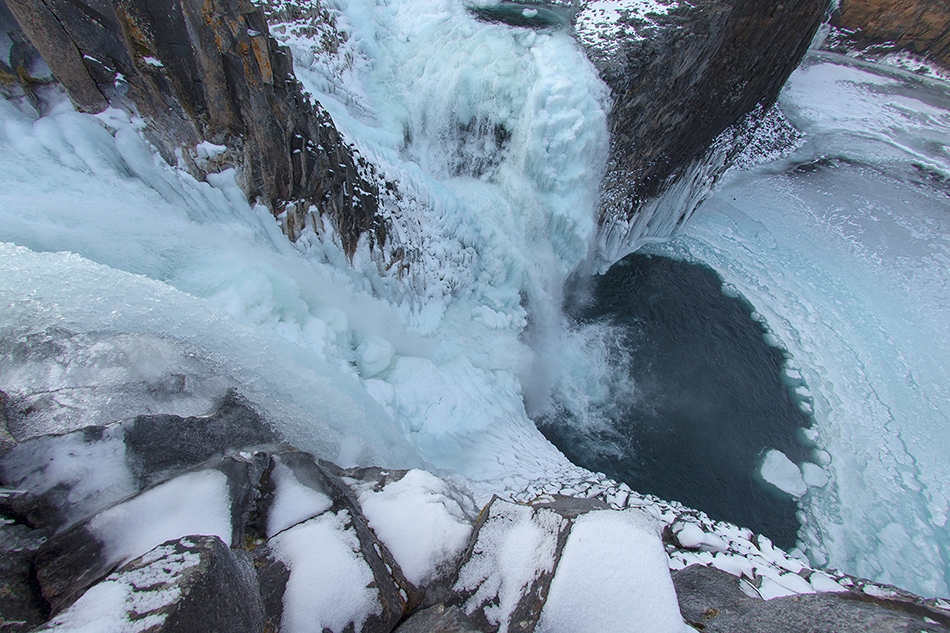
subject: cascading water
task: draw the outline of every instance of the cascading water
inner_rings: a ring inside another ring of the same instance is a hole
[[[200,183],[161,162],[138,134],[138,122],[113,111],[93,118],[62,106],[42,118],[0,102],[0,241],[0,383],[15,403],[29,403],[26,434],[62,430],[143,411],[201,414],[229,387],[235,387],[281,427],[288,440],[344,465],[424,466],[462,473],[484,494],[589,477],[546,441],[527,414],[546,411],[550,389],[566,371],[612,378],[612,363],[629,358],[606,327],[564,332],[561,285],[596,243],[594,211],[607,148],[607,90],[568,33],[553,28],[538,31],[477,20],[460,1],[420,0],[411,2],[355,1],[330,6],[338,37],[323,40],[311,25],[288,23],[274,31],[292,49],[299,79],[333,116],[334,123],[398,190],[381,203],[393,236],[385,258],[362,245],[348,262],[327,226],[314,226],[291,246],[264,208],[248,207],[229,172]],[[843,67],[817,65],[799,74],[782,102],[811,139],[794,159],[804,163],[826,154],[860,162],[787,173],[788,162],[734,174],[680,240],[655,252],[707,263],[747,298],[802,368],[834,482],[805,496],[806,524],[800,535],[813,559],[932,593],[946,593],[946,466],[922,438],[946,433],[946,283],[946,219],[941,219],[947,163],[945,94]],[[894,215],[874,206],[865,216],[821,206],[823,178],[840,178],[850,192],[874,188],[919,202]],[[808,101],[829,87],[841,87],[894,125],[882,135],[878,118],[859,132],[827,121],[831,102]],[[581,410],[591,411],[615,389],[637,390],[606,378],[598,391],[569,393]],[[867,270],[913,287],[887,291],[885,308]],[[898,247],[877,249],[892,233],[874,232],[877,219],[904,232]],[[905,317],[913,325],[903,342],[893,333]],[[906,555],[919,564],[902,572],[894,562]],[[798,251],[802,234],[816,236],[814,246]],[[862,467],[875,494],[860,492]],[[836,259],[842,247],[851,258],[844,267]],[[610,415],[587,416],[607,426]],[[936,422],[915,428],[914,418]],[[909,172],[890,168],[920,164]]]

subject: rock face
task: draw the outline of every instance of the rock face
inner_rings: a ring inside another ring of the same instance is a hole
[[[717,137],[752,113],[767,111],[777,98],[779,91],[806,51],[828,8],[828,0],[798,0],[781,3],[770,0],[704,0],[680,2],[658,5],[646,10],[637,2],[608,3],[604,0],[588,0],[574,17],[576,35],[613,94],[614,104],[610,117],[611,145],[601,218],[602,225],[633,224],[644,203],[670,188],[675,182],[692,178],[701,186],[719,173],[728,159],[721,159],[711,172],[695,174],[695,166],[707,153]],[[686,203],[674,221],[692,211]],[[646,226],[639,226],[639,233],[648,233]],[[639,222],[644,225],[652,218],[646,217]]]
[[[832,17],[833,25],[851,32],[849,38],[854,44],[862,48],[872,44],[891,43],[898,48],[910,50],[922,55],[950,70],[950,4],[942,0],[842,0]]]
[[[291,58],[269,35],[263,11],[246,0],[186,1],[5,0],[21,26],[77,107],[90,113],[131,102],[150,124],[150,137],[170,163],[176,163],[176,151],[186,148],[181,160],[197,175],[233,166],[241,169],[242,185],[249,198],[267,205],[276,216],[289,211],[284,230],[295,240],[308,217],[326,215],[335,223],[345,250],[352,254],[360,236],[366,233],[374,244],[385,240],[385,228],[376,211],[380,183],[369,166],[342,139],[326,112],[306,99],[293,75]],[[196,149],[204,141],[214,145]]]
[[[950,616],[942,611],[909,599],[882,599],[860,593],[846,592],[794,595],[765,600],[750,596],[741,589],[739,578],[715,568],[694,565],[672,573],[682,615],[694,628],[716,633],[752,633],[760,631],[779,633],[795,633],[835,631],[841,633],[895,633],[907,631],[930,633],[949,630]]]
[[[146,631],[152,632],[263,631],[263,608],[253,571],[248,561],[241,559],[216,536],[193,535],[166,542],[116,570],[69,608],[37,631],[71,631],[85,626],[101,630]]]

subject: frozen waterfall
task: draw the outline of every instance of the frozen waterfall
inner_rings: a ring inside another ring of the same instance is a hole
[[[540,434],[526,411],[541,408],[564,366],[575,358],[604,375],[611,359],[597,345],[565,332],[560,307],[564,280],[587,257],[595,239],[595,205],[607,149],[607,90],[569,33],[518,28],[477,21],[458,0],[379,1],[357,0],[331,5],[337,28],[346,36],[330,51],[313,32],[291,22],[273,30],[292,49],[298,76],[353,145],[401,189],[381,205],[406,266],[391,265],[363,245],[348,262],[328,226],[312,226],[292,245],[264,208],[249,206],[228,171],[199,182],[161,160],[140,134],[141,122],[113,110],[89,117],[62,103],[44,115],[0,103],[0,388],[31,407],[23,435],[52,432],[148,412],[202,415],[229,387],[237,388],[297,445],[345,466],[374,464],[461,473],[483,494],[582,480],[590,474],[571,463]],[[796,73],[781,105],[806,137],[792,156],[733,173],[677,240],[654,250],[709,264],[753,304],[802,374],[818,432],[815,463],[829,468],[831,483],[804,495],[802,542],[813,560],[924,593],[946,595],[950,560],[948,465],[942,450],[949,440],[948,234],[950,100],[945,87],[818,58]],[[85,408],[99,417],[73,415]]]

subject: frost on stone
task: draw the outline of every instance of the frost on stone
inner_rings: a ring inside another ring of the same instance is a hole
[[[374,573],[361,555],[360,542],[346,510],[335,513],[327,513],[280,533],[269,542],[279,560],[286,565],[290,573],[283,599],[283,614],[279,629],[288,633],[321,633],[326,630],[339,633],[351,625],[358,631],[370,616],[382,614],[382,608],[374,582]]]
[[[0,460],[0,474],[7,485],[38,495],[46,495],[62,514],[62,520],[68,525],[85,518],[112,503],[138,492],[138,487],[127,465],[123,430],[116,427],[56,436],[46,436],[32,439],[17,446]]]
[[[251,569],[244,569],[229,549],[216,537],[196,535],[166,542],[125,565],[88,590],[72,605],[38,630],[67,631],[73,633],[133,633],[175,630],[206,630],[210,627],[227,627],[231,630],[248,630],[260,628],[262,621],[262,609],[249,575]]]
[[[650,30],[656,27],[656,18],[668,14],[670,10],[686,3],[676,0],[591,0],[582,4],[575,18],[575,34],[580,42],[591,50],[595,58],[605,61],[620,56],[624,40],[641,40],[648,37]]]
[[[359,490],[358,499],[363,513],[374,532],[390,551],[408,581],[419,587],[430,581],[460,556],[467,545],[473,529],[472,513],[474,505],[471,499],[432,474],[421,470],[410,470],[400,479],[388,483],[377,491],[368,485]]]
[[[463,565],[453,589],[464,597],[463,610],[477,622],[484,620],[501,633],[507,633],[513,619],[517,619],[524,609],[523,604],[527,599],[529,605],[536,600],[532,594],[536,582],[544,575],[554,572],[559,537],[569,522],[552,510],[508,503],[495,498],[485,511],[488,515],[480,526],[468,560]]]
[[[601,510],[581,515],[575,520],[559,561],[537,630],[541,633],[558,633],[566,630],[575,633],[596,633],[621,630],[631,632],[685,632],[689,630],[681,616],[668,566],[668,562],[654,518],[638,510],[615,511]]]

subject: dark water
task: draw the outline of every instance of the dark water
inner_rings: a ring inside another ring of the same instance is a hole
[[[730,521],[764,534],[781,547],[793,547],[798,529],[795,500],[766,490],[753,477],[765,450],[775,447],[798,464],[807,457],[807,451],[797,439],[797,430],[810,424],[791,399],[780,375],[784,360],[783,352],[763,342],[764,328],[749,316],[753,309],[744,299],[724,296],[718,275],[704,267],[656,256],[632,254],[595,280],[593,291],[568,311],[576,325],[608,322],[616,326],[617,340],[629,355],[629,361],[616,369],[631,374],[636,393],[614,394],[614,402],[604,403],[612,428],[595,433],[580,430],[561,408],[537,421],[543,433],[576,464],[605,473],[643,493],[651,493],[702,510],[715,519]]]

